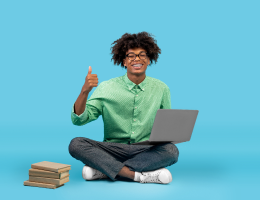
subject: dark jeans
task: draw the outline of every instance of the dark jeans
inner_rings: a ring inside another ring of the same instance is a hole
[[[135,145],[118,143],[104,142],[100,142],[86,138],[82,137],[77,137],[72,139],[69,146],[69,152],[71,156],[78,160],[82,161],[84,164],[96,169],[105,174],[114,181],[116,176],[123,167],[126,166],[132,171],[142,172],[151,171],[169,166],[177,162],[179,154],[178,148],[172,143],[166,143],[158,145]]]

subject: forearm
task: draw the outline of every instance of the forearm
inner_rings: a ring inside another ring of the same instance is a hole
[[[81,90],[81,92],[77,99],[75,103],[74,110],[75,114],[79,115],[83,113],[85,109],[88,96],[89,93],[87,92],[82,92]]]

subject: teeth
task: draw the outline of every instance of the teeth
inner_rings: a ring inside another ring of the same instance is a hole
[[[143,64],[139,64],[135,65],[132,66],[136,67],[141,67],[142,65]]]

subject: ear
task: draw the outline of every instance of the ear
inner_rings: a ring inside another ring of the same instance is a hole
[[[126,66],[125,59],[123,59],[123,65]]]

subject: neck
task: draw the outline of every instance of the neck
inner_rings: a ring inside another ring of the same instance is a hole
[[[145,73],[138,75],[140,74],[136,75],[138,74],[131,74],[127,72],[127,75],[129,79],[130,80],[137,85],[141,83],[145,78],[146,77]]]

